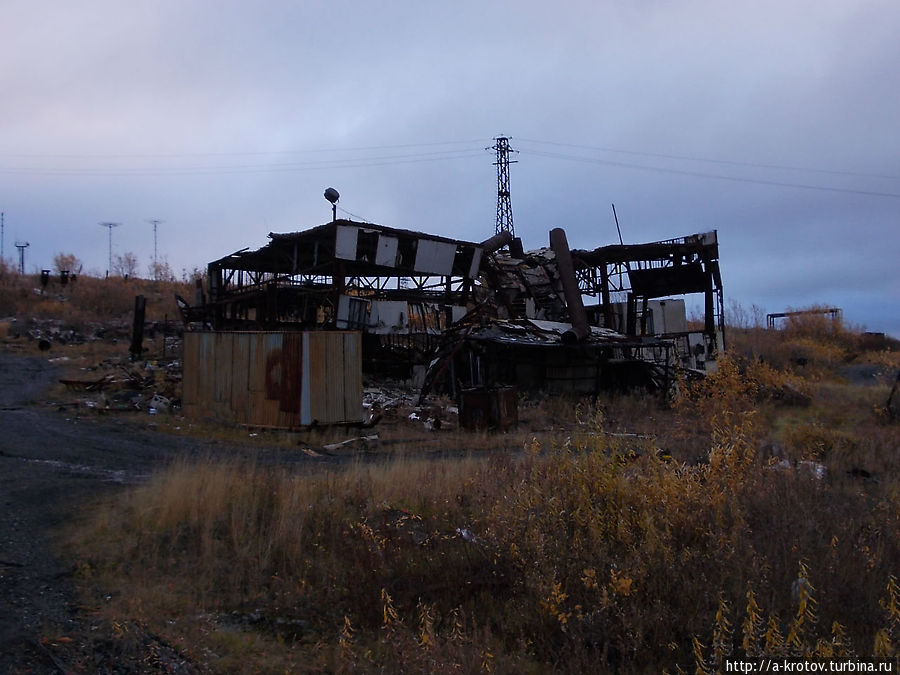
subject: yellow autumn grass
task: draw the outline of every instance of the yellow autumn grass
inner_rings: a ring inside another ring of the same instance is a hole
[[[375,670],[394,663],[401,670],[423,671],[442,666],[541,671],[555,662],[575,671],[592,663],[625,670],[657,664],[688,667],[699,653],[712,668],[745,641],[765,641],[757,628],[744,635],[725,626],[768,621],[768,645],[814,652],[822,640],[836,644],[830,628],[836,622],[845,627],[839,640],[865,654],[876,637],[896,634],[880,605],[897,559],[900,516],[894,492],[824,483],[795,471],[774,471],[755,458],[753,416],[744,414],[739,425],[719,430],[708,463],[689,466],[659,460],[654,454],[631,454],[592,446],[546,448],[535,442],[520,453],[449,461],[402,458],[376,465],[365,464],[301,473],[261,466],[210,462],[177,465],[100,515],[85,535],[82,554],[94,583],[122,592],[108,611],[141,618],[177,645],[215,644],[213,666],[241,671],[266,670],[274,663],[314,663],[323,669]],[[791,592],[800,563],[818,602],[816,620],[798,619]],[[748,620],[735,612],[750,589],[763,600]],[[203,615],[201,633],[185,617]]]
[[[100,505],[74,537],[83,589],[113,599],[94,604],[117,621],[139,621],[192,659],[217,672],[325,671],[330,672],[680,672],[716,672],[727,658],[759,656],[897,656],[900,625],[897,562],[900,558],[900,464],[897,429],[874,410],[890,389],[880,382],[861,388],[841,379],[838,368],[867,357],[853,352],[850,332],[804,330],[797,337],[822,343],[803,367],[785,357],[781,340],[774,353],[723,359],[716,374],[698,383],[682,382],[674,403],[638,397],[538,403],[526,413],[546,432],[503,436],[440,434],[440,452],[383,454],[374,460],[287,467],[208,459],[174,464],[147,484]],[[506,450],[488,452],[492,440]]]

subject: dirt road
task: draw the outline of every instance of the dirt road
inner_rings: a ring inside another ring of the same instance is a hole
[[[0,503],[3,509],[0,521],[0,673],[124,672],[197,672],[193,665],[182,662],[176,653],[148,634],[126,653],[117,648],[98,619],[79,609],[73,583],[74,561],[63,559],[53,538],[79,515],[84,505],[108,492],[146,481],[152,472],[176,458],[211,454],[260,456],[260,448],[227,447],[159,433],[112,416],[80,418],[47,404],[43,394],[56,381],[58,374],[46,358],[0,354]],[[304,461],[300,453],[279,453],[279,461]]]

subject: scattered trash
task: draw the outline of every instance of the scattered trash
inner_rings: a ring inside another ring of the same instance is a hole
[[[805,475],[820,480],[824,479],[827,473],[827,469],[823,464],[807,460],[792,462],[787,459],[785,459],[771,465],[771,469],[779,471],[787,471],[794,470],[799,474]]]
[[[171,409],[171,400],[168,398],[155,393],[149,401],[151,408],[161,412],[169,412]]]
[[[379,439],[377,434],[364,436],[348,439],[344,441],[328,444],[323,446],[324,451],[332,452],[343,449],[349,449],[355,446],[360,446],[363,451],[369,450],[370,444],[376,444]]]
[[[475,534],[471,530],[467,528],[457,528],[456,533],[465,541],[469,543],[477,544],[479,541]]]
[[[106,375],[98,379],[92,380],[59,379],[59,382],[67,387],[67,389],[77,391],[100,391],[108,384],[113,381],[112,376]]]
[[[106,358],[98,363],[81,367],[82,371],[95,373],[93,377],[67,377],[58,380],[68,391],[82,393],[78,400],[66,402],[66,406],[82,407],[101,412],[122,412],[142,410],[151,415],[170,413],[181,407],[179,385],[182,377],[171,370],[172,364],[179,361],[150,360],[137,364],[128,364],[123,356]],[[65,356],[48,360],[55,363],[71,361],[70,357]],[[84,394],[103,392],[101,396],[88,397]]]

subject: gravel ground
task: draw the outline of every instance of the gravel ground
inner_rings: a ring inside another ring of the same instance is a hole
[[[93,614],[80,608],[73,581],[75,562],[64,558],[53,536],[79,515],[86,502],[109,492],[146,481],[152,472],[176,458],[194,455],[252,456],[265,461],[267,452],[253,447],[230,447],[159,433],[113,416],[79,417],[48,403],[44,394],[59,376],[48,359],[0,353],[0,502],[4,507],[0,525],[0,673],[181,673],[202,672],[203,668],[186,662],[158,638],[132,626],[123,641],[121,628],[115,633]],[[280,451],[277,461],[316,463],[300,453]]]

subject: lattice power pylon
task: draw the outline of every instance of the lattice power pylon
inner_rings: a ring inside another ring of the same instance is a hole
[[[165,221],[158,219],[150,219],[146,221],[153,225],[154,248],[153,259],[153,277],[155,281],[159,281],[159,271],[157,241],[157,231],[158,225],[163,224]]]
[[[25,273],[25,249],[30,246],[29,242],[16,241],[15,245],[18,250],[19,258],[19,273],[24,276]]]
[[[109,262],[108,260],[107,279],[112,272],[113,265],[112,254],[112,229],[121,225],[121,223],[113,222],[101,222],[99,225],[108,229],[108,233],[109,243],[108,250]]]
[[[511,162],[508,155],[512,151],[509,145],[509,138],[503,136],[495,138],[495,145],[491,148],[496,151],[497,180],[498,184],[497,216],[495,234],[508,231],[515,238],[515,234],[510,196],[510,183],[509,166]]]

